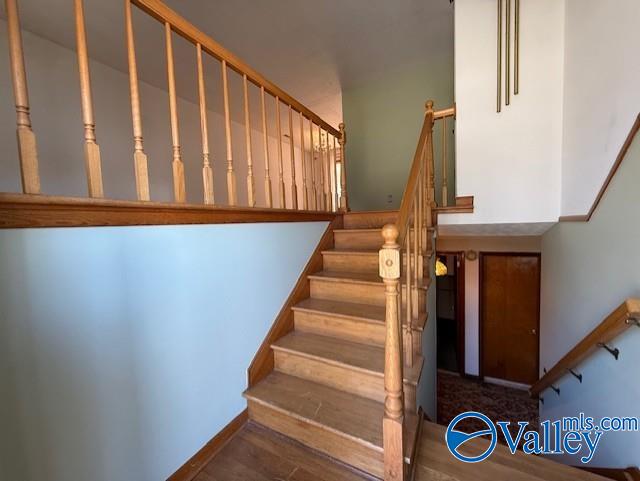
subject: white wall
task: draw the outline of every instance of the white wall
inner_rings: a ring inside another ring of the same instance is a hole
[[[465,258],[465,373],[472,375],[479,375],[479,308],[480,264],[479,259],[472,261]],[[501,237],[486,236],[482,237],[437,237],[436,251],[449,252],[454,252],[474,250],[478,253],[485,252],[540,252],[541,246],[541,238],[537,236],[521,236]]]
[[[86,179],[83,154],[83,134],[76,53],[31,33],[23,32],[24,45],[33,124],[37,138],[43,194],[86,197]],[[91,70],[98,142],[101,147],[105,197],[132,200],[136,198],[133,162],[133,146],[128,75],[98,62],[91,61]],[[140,82],[145,150],[148,155],[151,196],[154,201],[173,201],[171,164],[172,156],[168,96],[166,91]],[[180,132],[188,202],[203,203],[200,120],[199,106],[180,97],[178,104]],[[0,192],[21,192],[19,166],[15,135],[15,113],[10,71],[3,67],[0,71],[0,143],[6,150],[0,161]],[[208,87],[207,93],[211,158],[213,162],[216,204],[227,204],[226,181],[226,152],[220,91]],[[247,205],[247,168],[244,124],[232,122],[233,153],[240,205]],[[258,205],[265,207],[263,137],[260,118],[252,117],[252,145],[255,181]],[[278,164],[274,106],[272,97],[267,97],[267,103],[270,140],[270,164],[274,204],[278,207]],[[242,108],[242,87],[239,75],[229,72],[231,103],[234,111]],[[287,142],[283,147],[283,164],[288,206],[290,206],[290,167],[289,146]],[[6,21],[0,19],[0,59],[8,59]],[[176,71],[178,94],[197,89],[197,85],[186,82],[187,73]],[[302,205],[301,151],[295,149],[299,204]],[[219,63],[205,58],[205,75],[209,78],[220,76]],[[281,111],[283,134],[288,132],[288,110],[282,106]],[[253,86],[250,91],[250,104],[259,106],[259,90]],[[294,140],[299,145],[299,125],[297,114],[294,118]],[[158,57],[157,61],[163,65],[162,50],[143,53]],[[175,44],[184,40],[174,36]],[[307,177],[311,178],[307,159]],[[211,80],[209,87],[218,83]],[[195,55],[192,63],[195,72]]]
[[[315,223],[204,226],[7,230],[0,232],[0,449],[0,480],[43,481],[157,481],[168,477],[246,406],[241,394],[246,387],[247,368],[327,225]]]
[[[560,223],[543,236],[542,248],[541,333],[541,368],[550,368],[569,350],[627,298],[640,298],[640,256],[637,251],[640,237],[640,192],[637,187],[637,180],[640,176],[640,138],[637,137],[594,215],[588,223]],[[559,397],[552,391],[543,392],[545,402],[541,407],[541,419],[558,419],[564,416],[574,416],[581,411],[597,419],[603,416],[639,416],[640,390],[638,367],[640,360],[640,329],[633,327],[610,343],[622,351],[618,361],[605,351],[597,352],[576,368],[584,375],[584,383],[580,384],[570,376],[566,376],[558,383],[561,393]],[[617,468],[640,465],[640,432],[626,433],[606,433],[591,465]],[[576,458],[566,457],[563,462],[576,464]]]
[[[597,0],[566,0],[565,74],[562,184],[562,215],[571,215],[587,213],[606,177],[640,109],[640,65],[637,48],[640,43],[640,5],[637,0],[618,0],[614,2],[604,2]]]
[[[456,128],[456,171],[457,195],[473,195],[475,199],[475,213],[441,216],[441,224],[470,224],[556,221],[559,214],[562,123],[563,48],[564,38],[564,2],[556,0],[522,0],[521,5],[521,61],[520,94],[512,97],[511,106],[503,106],[502,113],[496,113],[496,20],[496,0],[455,0],[455,98],[458,110]]]

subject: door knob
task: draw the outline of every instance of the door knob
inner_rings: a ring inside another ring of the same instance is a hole
[[[531,329],[531,334],[533,335],[537,335],[537,331],[534,327],[534,329]]]

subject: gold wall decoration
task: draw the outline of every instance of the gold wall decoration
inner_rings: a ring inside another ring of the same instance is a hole
[[[501,112],[503,100],[502,91],[504,87],[504,103],[506,106],[510,105],[511,99],[511,78],[512,54],[513,56],[513,94],[518,96],[519,90],[520,60],[520,0],[497,0],[497,112]],[[512,24],[514,27],[514,35],[512,39],[511,32]],[[504,52],[504,76],[503,73],[503,50]],[[503,30],[504,32],[504,49],[503,46]]]

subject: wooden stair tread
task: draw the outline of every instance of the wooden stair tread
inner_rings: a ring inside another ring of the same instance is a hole
[[[384,404],[296,377],[274,371],[257,385],[247,390],[244,395],[248,400],[267,405],[299,420],[315,424],[323,428],[351,439],[379,452],[383,451],[382,421],[384,416]],[[406,462],[410,461],[409,456],[413,449],[418,421],[418,417],[415,413],[405,412],[405,444]]]
[[[350,341],[308,333],[293,331],[271,345],[274,350],[279,350],[323,361],[332,364],[342,365],[353,369],[371,373],[382,377],[384,373],[384,347],[362,344]],[[412,368],[405,366],[403,371],[404,375],[404,382],[414,385],[418,383],[422,369],[423,359],[421,355],[415,359]]]
[[[384,324],[386,312],[384,306],[380,306],[369,304],[362,304],[312,298],[307,298],[291,308],[295,311],[303,311],[313,313],[322,313],[329,314],[336,317],[340,317],[365,322]],[[427,316],[427,312],[421,312],[419,318],[414,326],[416,330],[423,330]],[[406,311],[403,309],[402,321],[406,322]]]

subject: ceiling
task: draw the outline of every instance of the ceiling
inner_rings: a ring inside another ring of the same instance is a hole
[[[318,2],[303,0],[164,0],[169,6],[253,67],[335,126],[342,117],[341,92],[395,67],[428,60],[443,53],[453,55],[453,6],[446,0],[325,0]],[[122,0],[84,0],[90,57],[124,72],[127,72]],[[73,21],[73,2],[69,0],[21,0],[20,5],[23,28],[66,47],[75,49],[75,33]],[[162,26],[158,22],[138,10],[134,16],[139,73],[142,80],[166,90],[165,52]],[[192,45],[177,36],[174,45],[179,96],[196,101],[195,53]],[[212,62],[205,69],[220,68]],[[211,81],[219,85],[219,73]],[[4,1],[0,12],[4,18]]]

